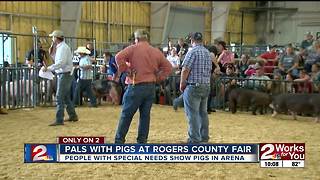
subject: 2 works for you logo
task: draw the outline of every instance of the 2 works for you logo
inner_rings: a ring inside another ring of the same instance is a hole
[[[303,143],[271,143],[267,144],[260,144],[260,159],[263,160],[304,160],[305,158],[305,144]]]
[[[55,144],[25,144],[24,151],[24,161],[25,163],[42,162],[57,162],[57,145]]]
[[[304,167],[305,155],[305,143],[260,143],[260,166],[263,167]]]

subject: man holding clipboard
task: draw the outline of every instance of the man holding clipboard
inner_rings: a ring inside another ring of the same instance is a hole
[[[71,121],[73,122],[78,121],[78,117],[75,111],[74,105],[70,97],[71,86],[73,78],[73,69],[72,54],[69,46],[64,42],[64,36],[63,32],[59,30],[55,30],[49,35],[52,39],[53,43],[49,49],[49,54],[54,60],[54,64],[47,67],[44,66],[40,69],[45,72],[49,70],[50,71],[54,71],[57,75],[57,92],[56,97],[57,101],[57,105],[56,118],[54,122],[48,126],[64,125],[64,108],[66,103],[66,108],[69,118],[67,121]]]

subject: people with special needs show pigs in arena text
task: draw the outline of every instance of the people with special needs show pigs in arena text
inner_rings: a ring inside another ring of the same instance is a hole
[[[149,37],[148,32],[138,28],[134,33],[135,40],[135,44],[129,46],[117,53],[116,58],[119,73],[126,71],[127,73],[126,82],[128,86],[123,97],[123,101],[122,110],[115,137],[115,143],[120,144],[125,143],[125,138],[130,126],[133,117],[137,110],[139,109],[140,114],[138,132],[137,143],[147,143],[150,123],[150,112],[155,96],[155,84],[166,79],[166,78],[172,71],[172,66],[160,50],[151,46],[148,41]]]
[[[64,42],[64,36],[63,32],[59,30],[55,30],[48,36],[52,37],[52,44],[49,50],[49,54],[51,55],[54,60],[54,64],[48,67],[44,66],[40,69],[44,71],[50,70],[48,71],[55,71],[57,75],[57,91],[56,95],[57,103],[57,108],[55,122],[54,122],[48,126],[64,125],[64,109],[66,103],[66,108],[69,118],[67,121],[74,121],[72,122],[78,121],[78,117],[75,111],[74,105],[70,98],[70,94],[72,81],[74,77],[73,74],[73,70],[72,53],[69,46]]]
[[[188,123],[188,139],[187,143],[205,143],[209,141],[209,125],[207,108],[207,104],[208,96],[210,92],[210,82],[212,66],[212,59],[209,51],[202,45],[203,38],[201,32],[191,33],[190,37],[192,46],[192,50],[188,51],[183,61],[182,68],[180,84],[180,91],[183,92],[183,96],[185,111],[187,117]]]

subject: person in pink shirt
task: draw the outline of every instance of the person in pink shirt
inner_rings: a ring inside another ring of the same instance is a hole
[[[166,79],[166,78],[172,71],[172,66],[160,50],[151,46],[148,41],[149,35],[145,30],[139,29],[134,32],[135,44],[129,46],[117,53],[115,57],[119,73],[123,72],[127,72],[126,82],[128,85],[127,89],[123,97],[123,103],[122,110],[115,137],[115,143],[120,144],[125,143],[125,138],[130,126],[133,117],[137,110],[139,109],[140,114],[138,132],[137,143],[147,143],[150,123],[150,112],[155,96],[155,86],[156,82],[160,82]]]
[[[223,41],[218,41],[217,46],[218,49],[220,54],[219,55],[217,61],[220,67],[221,72],[226,73],[226,67],[230,64],[235,64],[234,55],[231,51],[227,50],[226,45],[227,44]]]

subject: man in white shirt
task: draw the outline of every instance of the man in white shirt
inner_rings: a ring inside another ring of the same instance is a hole
[[[91,88],[91,84],[93,79],[93,69],[91,64],[92,64],[89,56],[90,52],[86,47],[77,47],[79,48],[75,51],[80,54],[79,66],[80,70],[80,77],[78,78],[76,87],[75,92],[76,92],[73,101],[75,105],[75,106],[80,105],[80,94],[85,91],[87,95],[88,98],[90,98],[90,101],[91,107],[97,107],[96,100],[96,98],[93,93]]]
[[[72,75],[73,71],[72,53],[71,52],[70,47],[66,44],[64,40],[64,36],[63,32],[59,30],[56,30],[48,36],[52,37],[53,43],[49,49],[49,53],[53,58],[55,63],[48,67],[43,66],[42,69],[44,71],[55,71],[57,75],[57,92],[56,96],[57,102],[57,109],[55,122],[49,125],[50,126],[64,125],[64,106],[66,103],[66,108],[69,118],[67,121],[74,121],[72,122],[78,121],[78,117],[75,111],[74,105],[70,97],[71,86],[74,76]]]
[[[167,56],[168,61],[169,61],[174,69],[174,70],[178,70],[179,69],[180,61],[180,57],[177,55],[176,48],[172,48],[169,56]]]
[[[271,82],[269,77],[265,75],[264,74],[264,70],[262,66],[258,63],[256,64],[255,64],[254,68],[256,71],[257,72],[253,75],[249,77],[248,86],[253,89],[257,90],[266,91],[271,88]]]

